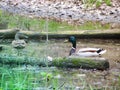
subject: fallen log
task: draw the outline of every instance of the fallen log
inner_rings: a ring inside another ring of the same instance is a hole
[[[44,58],[39,59],[39,58],[32,57],[24,56],[10,55],[5,54],[1,54],[0,57],[0,63],[3,64],[12,64],[10,65],[14,64],[21,65],[19,64],[24,64],[37,65],[42,65],[40,66],[45,65],[45,62],[48,61]]]
[[[18,31],[18,29],[2,29],[4,30],[0,30],[0,38],[14,38],[15,35]]]
[[[47,34],[49,35],[49,39],[63,39],[71,37],[69,36],[74,36],[79,39],[120,39],[120,33],[110,33],[104,32],[106,33],[99,33],[87,34],[89,33],[81,34],[82,33],[70,34],[72,33],[68,34],[70,33],[66,34],[52,33]],[[28,36],[30,40],[31,39],[44,39],[45,41],[46,37],[46,32],[40,32],[30,31],[20,30],[20,34],[21,33]],[[10,39],[14,39],[16,33],[18,29],[6,29],[4,30],[0,30],[0,38]]]
[[[18,29],[2,29],[4,30],[0,30],[0,38],[3,39],[3,38],[6,39],[14,39],[15,37],[15,35],[18,31],[22,34],[26,35],[30,38],[37,38],[41,37],[41,33],[39,32],[29,31],[25,31]],[[25,37],[21,37],[19,38],[23,38]]]
[[[90,69],[94,69],[103,70],[107,70],[109,68],[109,64],[108,60],[107,60],[104,58],[97,58],[99,57],[95,58],[92,58],[88,57],[90,58],[82,57],[69,57],[67,58],[57,58],[52,61],[52,66],[63,67],[71,68],[75,68]]]
[[[64,68],[76,68],[91,69],[106,70],[109,68],[109,64],[108,60],[101,58],[79,58],[73,57],[59,58],[55,58],[51,61],[50,61],[46,58],[39,58],[24,56],[17,56],[9,55],[3,54],[5,55],[0,55],[0,63],[3,64],[10,64],[10,65],[14,64],[18,65],[25,64],[35,65],[44,66],[54,66]]]

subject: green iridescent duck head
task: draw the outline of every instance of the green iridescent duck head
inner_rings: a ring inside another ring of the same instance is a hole
[[[69,55],[71,55],[75,53],[76,51],[76,38],[74,36],[70,36],[69,38],[69,42],[73,43],[72,44],[72,47],[69,53]]]
[[[73,48],[76,48],[76,38],[74,36],[70,36],[69,38],[69,42],[73,43],[72,44]]]

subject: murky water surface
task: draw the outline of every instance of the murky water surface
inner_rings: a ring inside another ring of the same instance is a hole
[[[119,66],[120,58],[120,44],[119,40],[114,41],[112,40],[96,40],[92,39],[94,40],[78,40],[77,43],[77,49],[81,48],[90,47],[103,48],[107,50],[107,53],[102,56],[103,57],[109,60],[110,64],[110,69],[107,71],[100,71],[92,70],[74,69],[58,69],[60,70],[61,80],[65,80],[65,82],[68,81],[67,83],[69,86],[70,82],[74,85],[73,86],[84,88],[87,84],[90,85],[100,88],[101,87],[107,88],[109,90],[119,86],[120,78],[120,64]],[[36,44],[31,42],[31,44],[35,45],[34,49],[39,53],[39,56],[43,54],[44,52],[44,55],[50,56],[54,58],[55,57],[64,57],[68,56],[69,52],[71,48],[71,43],[68,42],[66,43],[65,44],[63,40],[51,40],[50,42],[44,43],[40,42]],[[84,81],[86,85],[82,85],[84,84]]]
[[[57,74],[53,74],[55,78],[58,78],[60,83],[60,87],[58,88],[62,88],[64,85],[65,90],[85,90],[86,87],[90,87],[94,88],[95,87],[99,89],[103,88],[106,88],[106,90],[118,90],[118,89],[120,85],[120,41],[118,40],[98,40],[92,39],[94,40],[77,40],[77,50],[80,48],[90,47],[103,48],[107,50],[106,54],[102,55],[104,56],[101,56],[109,60],[110,64],[110,69],[106,71],[91,70],[77,69],[65,69],[53,67],[49,68],[49,69],[45,67],[39,68],[41,67],[36,67],[34,68],[30,66],[26,67],[29,69],[31,68],[31,70],[34,69],[37,77],[40,77],[38,76],[37,76],[39,72],[43,71],[51,73],[55,73],[56,70],[57,72]],[[36,57],[50,56],[54,58],[57,57],[64,57],[68,56],[69,52],[71,48],[71,43],[67,42],[66,44],[64,41],[65,40],[51,40],[47,42],[45,41],[38,41],[40,42],[32,41],[28,42],[27,47],[22,51],[24,56],[24,53],[28,53],[26,54],[28,55]],[[14,50],[12,53],[15,52]],[[10,45],[9,46],[12,48]],[[25,69],[24,67],[23,69]],[[88,90],[87,88],[86,90]],[[105,89],[101,89],[103,90]]]

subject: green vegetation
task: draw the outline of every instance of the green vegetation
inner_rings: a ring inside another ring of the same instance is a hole
[[[1,68],[0,66],[0,90],[32,90],[36,88],[40,88],[40,89],[44,87],[48,89],[49,88],[55,90],[64,90],[64,88],[62,87],[69,86],[67,87],[71,86],[70,90],[74,90],[74,86],[72,86],[74,82],[73,81],[72,77],[68,78],[70,79],[70,83],[66,82],[62,82],[62,81],[56,78],[53,77],[58,74],[57,71],[49,72],[49,70],[35,73],[36,70],[31,70],[25,69],[22,71],[21,71],[17,69],[15,70],[10,67],[7,67],[7,65],[4,65],[0,64]],[[35,18],[30,18],[26,16],[13,15],[13,14],[5,12],[0,11],[0,23],[3,23],[8,25],[8,28],[20,28],[24,30],[42,31],[44,32],[46,28],[46,21],[45,19]],[[89,21],[82,25],[70,25],[65,22],[58,22],[54,20],[48,20],[48,31],[51,32],[66,31],[64,30],[68,31],[73,30],[71,31],[78,30],[95,30],[100,29],[102,30],[107,29],[109,28],[109,24],[107,24],[104,26],[102,26],[100,22],[93,22]],[[45,55],[46,55],[46,52],[44,48],[43,50],[40,48],[34,48],[39,46],[43,48],[42,46],[45,46],[45,44],[41,43],[44,44],[40,46],[38,43],[36,46],[33,44],[33,48],[30,47],[26,47],[26,49],[19,51],[13,49],[9,44],[8,47],[5,46],[4,50],[1,52],[0,53],[6,53],[12,55],[17,55],[18,51],[21,55],[26,55],[26,57],[31,56],[39,57]],[[95,89],[91,86],[93,85],[88,85],[88,82],[84,80],[80,76],[80,81],[78,78],[79,83],[84,87],[88,88],[84,90],[93,90]],[[104,1],[107,5],[111,5],[110,0],[108,0],[102,1],[104,0],[99,1],[93,0],[89,0],[89,2],[92,6],[95,2],[97,7],[99,7]],[[1,29],[3,29],[2,27]],[[7,48],[7,50],[5,49]],[[42,55],[41,54],[42,52]],[[76,82],[76,79],[75,80]],[[120,80],[119,81],[120,83]]]
[[[46,28],[47,26],[46,21],[47,21],[46,19],[34,18],[30,17],[32,18],[30,18],[26,16],[15,15],[8,13],[4,12],[6,13],[2,13],[2,11],[1,11],[0,15],[2,18],[0,19],[4,19],[0,21],[2,22],[6,22],[4,21],[8,22],[8,28],[19,28],[24,30],[28,30],[41,31],[39,32],[43,31],[46,32]],[[85,30],[99,30],[97,29],[102,30],[107,29],[109,28],[109,24],[107,24],[103,26],[102,27],[101,23],[96,21],[97,22],[88,21],[81,25],[72,25],[68,24],[65,22],[59,22],[55,20],[48,20],[48,30],[50,32],[66,31],[70,31],[70,30],[74,31]]]
[[[111,0],[104,0],[105,3],[109,6],[111,6]]]
[[[0,90],[32,90],[38,88],[41,90],[47,90],[49,88],[54,88],[54,90],[58,90],[56,89],[58,88],[60,83],[59,84],[57,78],[54,78],[52,77],[58,73],[53,74],[53,73],[49,71],[50,69],[46,70],[48,69],[44,70],[40,69],[40,71],[39,72],[35,72],[38,70],[38,66],[35,66],[31,68],[22,66],[18,64],[19,65],[6,65],[2,63],[0,63]],[[26,56],[26,57],[33,56],[39,57],[35,54],[39,54],[41,52],[39,51],[35,53],[34,50],[36,48],[27,47],[27,49],[18,51],[16,49],[12,48],[11,49],[11,45],[1,45],[5,48],[2,49],[4,50],[0,52],[1,54],[5,54],[3,55],[9,59],[7,60],[10,60],[9,57],[10,56],[6,56],[6,52],[8,55],[12,55],[16,56],[18,55],[17,52],[19,52],[21,56],[21,57]],[[34,67],[37,67],[35,70]],[[31,46],[34,47],[34,46],[35,45]],[[21,60],[20,57],[19,60]],[[25,53],[28,52],[30,53]],[[42,53],[44,54],[43,51]],[[37,46],[39,46],[38,44]],[[15,59],[14,57],[13,59]],[[52,70],[54,70],[53,68]]]
[[[103,25],[99,22],[95,21],[97,22],[92,21],[94,22],[91,21],[89,21],[80,26],[78,28],[82,30],[102,30],[109,29],[110,25],[108,24]]]
[[[0,90],[34,90],[34,89],[45,90],[49,89],[52,90],[66,90],[62,87],[65,85],[64,81],[60,83],[59,79],[57,78],[53,78],[55,77],[53,76],[57,74],[53,74],[45,71],[38,72],[40,73],[35,73],[34,71],[30,71],[26,69],[25,68],[25,72],[24,70],[19,71],[18,69],[18,71],[13,69],[9,69],[4,67],[5,68],[0,68],[0,69],[2,72],[0,75],[1,76],[0,79]],[[71,88],[73,88],[72,86],[71,84]],[[75,89],[70,89],[73,90]]]
[[[109,6],[111,6],[111,0],[82,0],[83,4],[87,5],[85,6],[87,7],[91,7],[95,5],[97,8],[99,7],[104,3]]]
[[[9,21],[9,14],[8,13],[1,10],[0,11],[0,23],[8,23]]]
[[[37,73],[34,71],[26,69],[17,70],[17,68],[13,68],[13,69],[6,67],[1,67],[0,70],[1,71],[0,76],[1,76],[0,79],[0,90],[32,90],[36,88],[39,88],[41,90],[43,87],[44,89],[47,88],[45,89],[50,88],[56,88],[53,90],[57,90],[57,89],[59,86],[58,80],[55,78],[53,78],[53,74],[49,72],[43,71],[42,71],[38,73]]]
[[[2,67],[4,68],[0,68],[0,69],[2,72],[0,75],[1,76],[0,80],[1,84],[0,82],[0,88],[3,90],[9,90],[7,89],[16,90],[21,90],[30,89],[31,90],[31,89],[33,85],[30,83],[28,82],[31,80],[29,80],[31,76],[31,75],[28,71],[24,72],[10,70],[9,68]]]
[[[72,72],[74,70],[69,68],[67,72],[65,69],[58,69],[54,67],[39,67],[35,65],[34,67],[28,65],[27,67],[18,65],[16,67],[15,65],[11,66],[0,63],[0,84],[0,89],[5,90],[35,90],[36,88],[39,90],[45,90],[49,89],[54,90],[66,90],[67,87],[68,89],[69,90],[75,90],[75,89],[77,86],[83,89],[84,90],[90,90],[99,89],[99,87],[98,88],[88,81],[98,82],[96,81],[99,74],[99,73],[95,74],[94,73],[89,71],[85,73],[82,70],[82,72],[77,69],[76,68],[76,72]],[[21,57],[26,56],[26,57],[30,57],[32,56],[37,58],[37,57],[41,58],[45,56],[46,54],[46,49],[47,49],[47,53],[51,56],[51,52],[57,56],[56,49],[53,53],[53,48],[51,51],[51,47],[54,46],[53,42],[49,43],[48,49],[46,46],[45,42],[29,42],[29,44],[22,50],[20,52]],[[3,44],[3,51],[0,52],[1,56],[4,52],[4,57],[7,57],[7,55],[17,56],[17,50],[13,48],[12,47],[10,43],[8,44]],[[114,89],[109,89],[110,85],[109,87],[103,87],[103,88],[100,86],[102,89],[103,90],[116,90]],[[111,84],[115,86],[119,86],[118,83],[114,83],[112,80]],[[77,74],[81,75],[84,74],[83,76],[76,76],[75,74]],[[100,74],[100,76],[102,72],[100,70]],[[72,73],[75,75],[71,75],[71,73]],[[91,77],[89,74],[91,74],[92,73]],[[109,83],[105,84],[108,85],[108,84]],[[60,74],[60,79],[59,77]],[[120,89],[115,89],[118,90]],[[56,48],[55,46],[54,48]],[[75,61],[74,63],[76,63]],[[97,72],[96,70],[95,72]],[[103,77],[102,75],[101,77]],[[89,77],[91,78],[88,78]]]
[[[0,11],[0,29],[3,29],[8,27],[9,20],[9,16],[8,13]]]

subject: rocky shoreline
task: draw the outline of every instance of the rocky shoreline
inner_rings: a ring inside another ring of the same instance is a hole
[[[66,21],[71,24],[75,23],[77,24],[81,24],[85,22],[86,21],[99,21],[103,23],[119,23],[120,25],[120,1],[115,0],[113,1],[112,2],[111,6],[107,6],[104,2],[99,8],[91,7],[86,9],[84,4],[79,0],[76,0],[76,3],[75,0],[65,0],[67,1],[59,0],[26,0],[1,0],[0,3],[0,7],[1,9],[9,12],[12,13],[24,15],[33,16],[43,18],[47,18],[54,19],[60,21]]]

